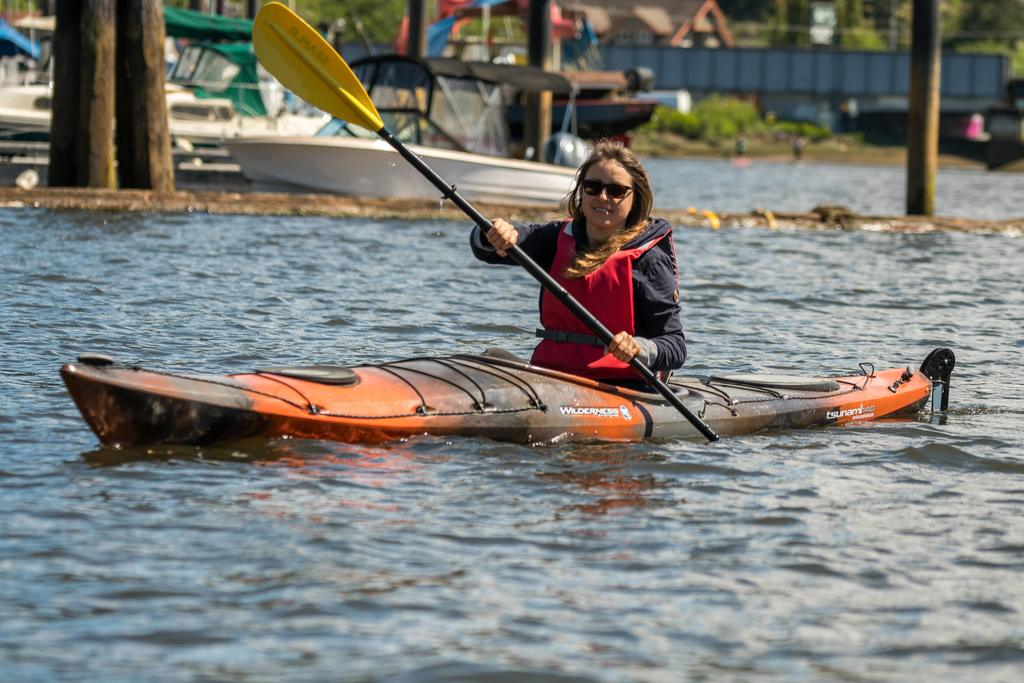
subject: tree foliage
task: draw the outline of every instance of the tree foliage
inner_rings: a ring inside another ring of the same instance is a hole
[[[1024,0],[986,0],[982,2],[974,2],[967,0],[955,0],[944,16],[943,34],[945,46],[960,52],[1002,54],[1010,58],[1012,71],[1016,76],[1024,75]]]
[[[718,0],[718,5],[731,21],[747,21],[760,22],[768,20],[773,14],[774,9],[772,0]]]
[[[1024,3],[1019,0],[984,0],[984,2],[964,2],[958,18],[960,33],[970,33],[979,34],[973,39],[1020,40],[1024,35]]]
[[[359,40],[355,27],[357,21],[361,24],[371,42],[389,44],[395,39],[401,20],[406,12],[407,0],[292,0],[293,7],[300,16],[313,26],[329,25],[342,28],[342,40],[355,42]],[[247,4],[244,0],[227,0],[224,13],[236,16],[244,16]],[[166,5],[186,9],[196,7],[195,0],[165,0]],[[215,0],[206,0],[198,4],[207,11],[216,4]],[[270,0],[259,0],[261,5]],[[289,0],[277,0],[288,4]]]
[[[1024,37],[1024,0],[941,0],[943,44],[947,47],[963,50],[965,45],[1002,45],[1005,54],[1013,54]],[[889,44],[879,31],[887,31],[893,20],[898,31],[898,46],[905,49],[910,45],[913,10],[913,0],[834,0],[837,18],[836,40],[839,46],[857,49],[882,49]],[[773,11],[766,15],[770,26],[770,43],[781,46],[809,46],[810,0],[761,0],[760,8],[772,7]],[[745,12],[754,12],[755,3],[744,3]]]
[[[368,38],[372,43],[391,44],[396,37],[402,18],[407,12],[407,0],[299,0],[297,10],[308,21],[313,24],[345,24],[341,34],[344,40],[354,42],[360,40],[354,27],[360,22]]]
[[[941,0],[943,44],[947,48],[963,51],[998,52],[1012,57],[1015,72],[1024,72],[1024,0]],[[896,27],[897,46],[905,50],[910,44],[913,0],[834,0],[837,18],[835,45],[850,49],[880,50],[889,47],[888,32],[891,25]],[[407,0],[292,0],[295,10],[314,26],[330,25],[341,30],[341,39],[346,42],[360,41],[354,26],[360,22],[370,42],[389,45],[394,39],[407,6]],[[730,19],[737,22],[763,22],[768,45],[810,47],[809,32],[812,0],[718,0],[720,6]],[[185,8],[199,4],[207,8],[214,6],[217,0],[165,0],[167,5]],[[227,13],[239,16],[245,13],[246,0],[226,0]]]
[[[881,50],[885,48],[885,43],[874,27],[874,23],[866,13],[863,0],[833,0],[836,13],[836,22],[834,44],[843,47],[851,49]],[[771,41],[773,45],[806,47],[810,45],[811,5],[810,0],[775,0],[775,11],[772,17]]]

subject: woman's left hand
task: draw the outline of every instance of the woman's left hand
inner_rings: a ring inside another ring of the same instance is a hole
[[[641,351],[640,346],[634,337],[624,331],[615,335],[608,347],[608,352],[621,362],[628,363]]]

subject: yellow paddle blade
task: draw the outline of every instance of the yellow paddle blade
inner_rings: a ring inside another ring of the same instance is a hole
[[[376,133],[384,129],[384,123],[365,89],[347,64],[320,34],[284,5],[274,2],[262,6],[255,20],[252,32],[253,46],[258,59],[269,72],[286,87],[304,100],[336,117]]]

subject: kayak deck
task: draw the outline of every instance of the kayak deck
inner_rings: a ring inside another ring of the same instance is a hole
[[[650,438],[695,438],[699,432],[659,394],[631,390],[531,365],[504,354],[419,358],[348,368],[328,367],[274,368],[242,374],[189,376],[123,366],[89,355],[60,369],[63,378],[83,417],[102,442],[129,445],[153,443],[205,444],[253,436],[310,438],[352,442],[379,442],[421,434],[477,436],[523,443],[568,440],[635,441]],[[878,371],[863,363],[860,374],[827,378],[748,375],[673,378],[668,384],[687,407],[721,435],[746,434],[765,430],[852,423],[919,410],[927,401],[936,378],[923,369],[900,368]]]

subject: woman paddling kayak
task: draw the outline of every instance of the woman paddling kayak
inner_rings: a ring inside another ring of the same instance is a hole
[[[685,338],[679,315],[677,268],[670,223],[649,217],[654,200],[648,176],[635,154],[617,142],[600,142],[580,167],[565,203],[571,220],[529,225],[515,225],[497,218],[486,233],[475,227],[470,240],[475,257],[488,263],[514,264],[506,251],[516,243],[616,335],[607,349],[591,330],[545,289],[540,298],[541,341],[530,359],[533,364],[605,381],[628,383],[641,379],[628,363],[636,356],[653,371],[666,373],[682,366],[686,356]]]

